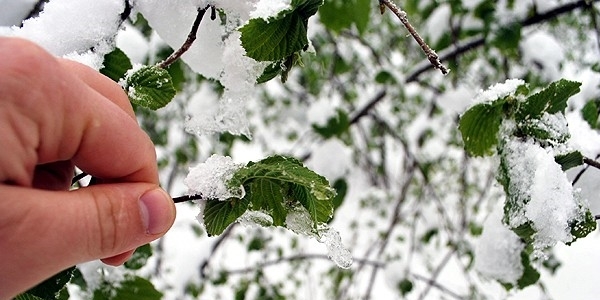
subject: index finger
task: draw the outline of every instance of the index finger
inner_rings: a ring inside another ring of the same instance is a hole
[[[77,75],[83,74],[70,67],[66,67],[57,59],[32,43],[17,39],[0,39],[0,57],[11,58],[0,60],[0,67],[4,75],[0,80],[1,109],[23,121],[16,125],[11,123],[6,126],[19,126],[13,133],[26,137],[21,142],[1,146],[5,155],[24,153],[34,153],[23,157],[21,163],[26,165],[31,176],[35,165],[57,161],[72,160],[79,168],[92,175],[113,181],[125,181],[158,183],[158,178],[155,149],[148,136],[139,128],[130,108],[125,107],[123,100],[127,98],[123,91],[118,97],[117,84],[109,85],[101,74],[83,71],[85,81]]]

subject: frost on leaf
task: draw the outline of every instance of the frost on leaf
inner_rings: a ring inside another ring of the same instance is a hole
[[[519,123],[519,128],[525,135],[533,137],[540,141],[545,141],[553,144],[566,142],[569,139],[570,135],[564,114],[560,113],[551,114],[544,112],[539,119],[528,119]]]
[[[515,230],[521,238],[532,242],[534,250],[533,257],[544,257],[543,251],[559,242],[568,243],[573,241],[572,224],[585,223],[586,211],[586,206],[577,196],[570,182],[560,166],[555,160],[553,154],[533,141],[523,141],[517,138],[507,140],[501,155],[501,165],[500,178],[508,197],[505,206],[505,221],[509,227]]]
[[[237,222],[245,226],[249,227],[260,226],[264,227],[268,227],[273,225],[273,218],[268,214],[264,212],[256,210],[248,210],[241,216],[237,220]]]
[[[474,104],[485,103],[489,103],[498,99],[500,99],[510,95],[516,92],[520,88],[525,87],[525,82],[520,79],[509,79],[502,83],[498,83],[490,87],[484,91],[480,91],[474,100]]]
[[[237,188],[229,188],[226,183],[233,177],[234,173],[240,169],[241,165],[234,163],[230,157],[213,155],[204,162],[192,168],[184,180],[184,183],[192,193],[201,194],[206,199],[213,199],[226,200],[230,198],[241,198],[245,195],[242,187]]]
[[[286,219],[286,227],[294,232],[298,234],[309,236],[313,236],[314,234],[313,223],[310,215],[304,207],[300,206],[295,206],[289,210]]]

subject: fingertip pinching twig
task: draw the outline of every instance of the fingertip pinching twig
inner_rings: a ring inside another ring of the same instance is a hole
[[[389,8],[398,18],[419,45],[427,57],[430,63],[444,75],[448,74],[451,70],[442,64],[439,57],[435,51],[431,49],[427,43],[423,39],[408,20],[406,13],[390,0],[379,0],[380,12],[383,14],[385,10],[385,7]]]
[[[193,195],[186,195],[172,198],[174,203],[178,203],[196,200],[204,200],[203,196],[200,194],[197,194]]]

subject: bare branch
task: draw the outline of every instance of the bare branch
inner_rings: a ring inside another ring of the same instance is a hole
[[[519,24],[523,27],[539,24],[556,18],[560,16],[588,6],[596,2],[600,2],[600,0],[591,0],[591,4],[589,0],[581,0],[579,1],[565,4],[540,14],[536,14],[532,16],[522,20],[514,22],[513,24]],[[480,47],[484,45],[486,41],[485,37],[479,37],[467,41],[458,46],[448,50],[441,54],[439,56],[440,61],[445,61],[455,59],[463,54]],[[416,81],[421,74],[434,68],[436,68],[429,63],[424,63],[418,65],[412,73],[407,77],[406,82],[408,83]],[[508,24],[509,27],[512,24]]]
[[[23,19],[25,20],[36,17],[43,11],[43,9],[44,5],[50,0],[38,0],[33,7],[26,17]]]
[[[584,163],[595,168],[600,169],[600,162],[597,161],[586,157],[584,157],[583,160]]]
[[[212,6],[208,6],[204,8],[198,8],[198,13],[190,31],[185,41],[181,47],[164,60],[156,65],[163,69],[168,67],[172,64],[184,54],[192,45],[196,39],[198,29],[203,17],[206,12]]]
[[[386,94],[386,90],[381,90],[376,94],[374,98],[361,109],[354,114],[351,118],[349,122],[350,125],[352,125],[359,121],[362,117],[366,116],[373,107],[378,103],[385,98]]]
[[[223,245],[225,240],[230,237],[232,233],[234,228],[238,223],[234,223],[227,227],[227,228],[222,234],[217,237],[217,241],[213,244],[209,257],[202,262],[199,269],[201,278],[205,278],[207,277],[206,270],[207,269],[210,262],[210,260],[215,254],[219,248]]]
[[[449,73],[450,69],[449,69],[442,64],[439,57],[429,46],[422,38],[408,20],[406,13],[389,0],[379,0],[381,13],[382,11],[383,13],[382,6],[383,5],[387,7],[395,14],[411,35],[419,45],[427,57],[427,58],[433,67],[441,71],[441,73],[445,75]]]
[[[201,194],[197,194],[195,195],[186,195],[172,198],[174,203],[178,203],[196,200],[205,200]]]

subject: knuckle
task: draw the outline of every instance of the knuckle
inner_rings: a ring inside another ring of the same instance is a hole
[[[126,247],[124,236],[120,227],[127,223],[127,212],[124,201],[118,199],[124,199],[123,196],[107,194],[103,188],[102,192],[94,192],[93,195],[94,208],[95,210],[93,223],[96,223],[89,234],[95,236],[89,240],[93,241],[89,246],[89,253],[97,254],[93,256],[105,256],[120,252]],[[111,191],[113,194],[119,192]]]

